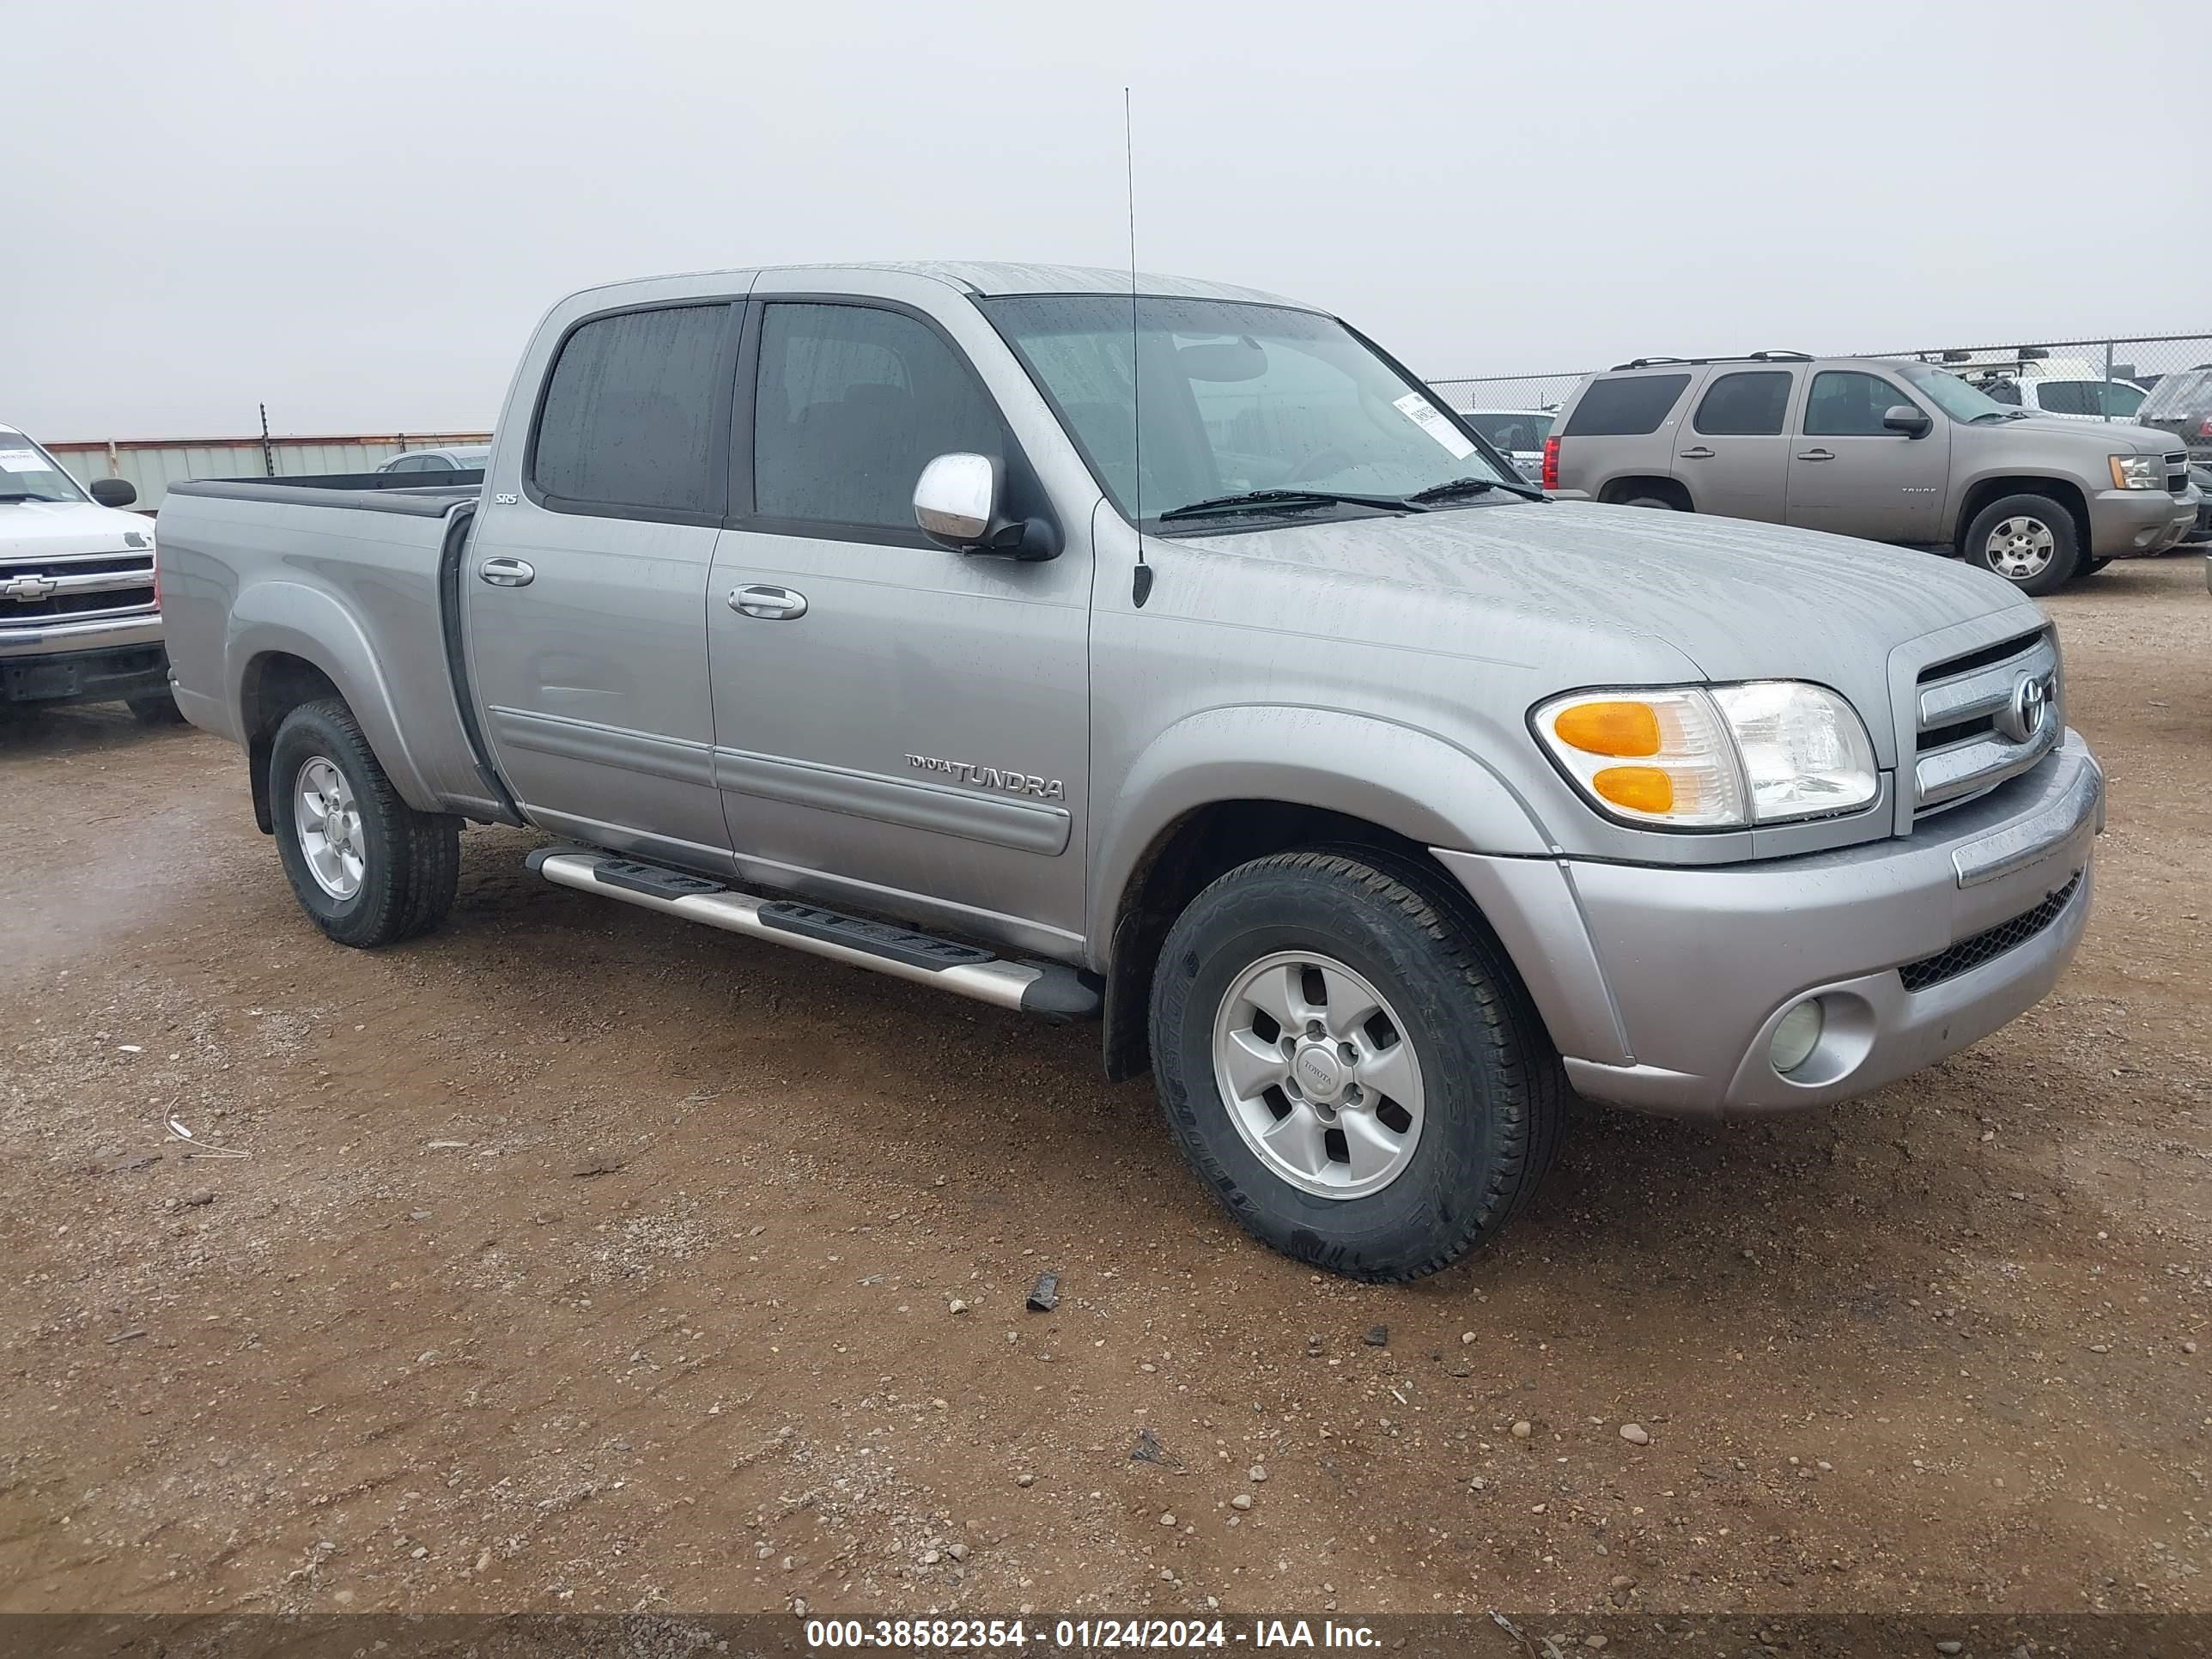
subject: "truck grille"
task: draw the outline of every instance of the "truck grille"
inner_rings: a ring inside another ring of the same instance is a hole
[[[1917,688],[1914,809],[1917,816],[1973,799],[2033,767],[2059,743],[2064,726],[2058,654],[2046,629],[2000,644],[1933,665],[1919,672]]]
[[[2185,493],[2190,483],[2187,471],[2189,458],[2185,450],[2166,453],[2163,458],[2167,490],[2178,496]]]
[[[1916,993],[1964,974],[2033,939],[2054,921],[2079,888],[2082,877],[2079,871],[2061,887],[2029,910],[1954,944],[1942,952],[1904,965],[1898,970],[1907,991]]]
[[[0,631],[15,624],[58,620],[79,621],[154,612],[154,555],[149,550],[123,553],[27,556],[0,558]]]

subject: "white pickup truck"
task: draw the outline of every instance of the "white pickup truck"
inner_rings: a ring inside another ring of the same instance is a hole
[[[150,519],[122,510],[137,498],[132,485],[119,479],[96,480],[88,493],[40,446],[15,428],[0,424],[0,703],[125,701],[141,720],[156,723],[179,719],[168,687],[155,568],[155,529]]]

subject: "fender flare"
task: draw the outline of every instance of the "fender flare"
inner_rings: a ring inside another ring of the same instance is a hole
[[[1163,836],[1194,811],[1224,801],[1267,800],[1316,806],[1376,824],[1424,846],[1498,854],[1550,855],[1553,848],[1533,808],[1515,787],[1473,753],[1416,728],[1364,715],[1291,705],[1231,705],[1192,714],[1161,732],[1135,759],[1114,796],[1111,815],[1098,839],[1086,907],[1088,938],[1101,944],[1110,939],[1130,884]]]
[[[224,653],[225,699],[242,732],[246,732],[245,691],[247,671],[257,659],[275,653],[297,657],[324,672],[343,696],[379,762],[407,805],[431,813],[445,810],[420,770],[396,718],[391,693],[364,630],[351,612],[325,591],[296,582],[264,581],[241,590],[232,605]]]

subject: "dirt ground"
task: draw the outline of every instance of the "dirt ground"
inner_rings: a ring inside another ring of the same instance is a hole
[[[232,750],[190,729],[143,731],[115,708],[19,715],[0,725],[0,1610],[789,1609],[852,1613],[1478,1610],[2211,1609],[2211,1130],[2205,913],[2212,905],[2212,602],[2194,558],[2116,567],[2057,599],[2075,720],[2110,770],[2097,915],[2069,976],[2033,1014],[1933,1071],[1850,1107],[1720,1130],[1579,1108],[1546,1190],[1496,1249],[1414,1288],[1370,1289],[1321,1279],[1246,1242],[1185,1175],[1145,1085],[1102,1083],[1094,1028],[1059,1029],[550,887],[524,872],[525,834],[471,830],[453,921],[416,945],[364,955],[326,944],[295,909]],[[162,1125],[173,1110],[203,1143],[251,1156],[188,1161]],[[1061,1275],[1056,1312],[1023,1310],[1042,1269]]]

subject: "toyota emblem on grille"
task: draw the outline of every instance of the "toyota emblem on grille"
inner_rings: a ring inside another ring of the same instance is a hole
[[[59,583],[56,580],[33,573],[16,576],[0,586],[0,592],[18,603],[27,604],[36,603],[51,597],[59,589]]]
[[[2039,734],[2048,716],[2051,683],[2048,676],[2022,678],[2016,684],[2008,704],[1998,715],[1996,723],[2002,733],[2014,743],[2027,744]]]

